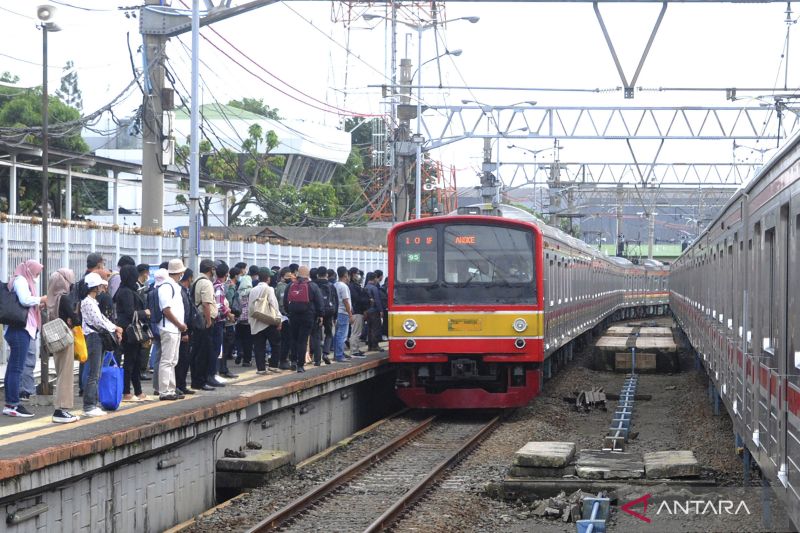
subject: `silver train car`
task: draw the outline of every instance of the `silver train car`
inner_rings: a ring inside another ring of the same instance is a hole
[[[751,454],[774,489],[784,501],[793,523],[800,524],[800,322],[800,297],[796,291],[800,284],[800,137],[794,136],[751,181],[734,195],[706,231],[672,264],[669,276],[670,307],[712,380],[714,397],[721,400],[733,420],[737,446],[743,446],[746,464]]]

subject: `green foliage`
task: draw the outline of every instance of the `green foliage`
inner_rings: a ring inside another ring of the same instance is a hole
[[[0,86],[0,127],[25,129],[42,126],[42,88],[29,89],[10,86]],[[48,120],[50,127],[49,146],[84,153],[90,149],[80,135],[80,127],[73,128],[70,133],[59,132],[59,124],[76,121],[82,117],[80,111],[66,104],[53,95],[48,98]],[[19,169],[18,174],[18,213],[23,214],[41,214],[41,172]],[[103,198],[101,207],[105,208],[105,184],[101,182],[102,194],[76,179],[76,189],[73,193],[75,212],[79,216],[83,210],[82,206],[94,197]],[[62,210],[63,199],[61,192],[63,179],[57,176],[51,176],[48,195],[53,217],[66,217]],[[8,136],[13,141],[22,141],[38,145],[42,142],[41,135],[30,133],[22,137],[12,134]],[[6,71],[0,74],[0,81],[9,84],[16,84],[19,80],[18,76]],[[73,88],[78,91],[76,77]],[[2,173],[7,174],[8,170],[4,169]]]
[[[347,161],[344,165],[338,165],[334,172],[331,184],[335,190],[335,194],[338,205],[344,210],[353,211],[357,210],[364,206],[366,201],[363,195],[363,189],[360,182],[360,178],[365,174],[364,166],[361,151],[358,147],[353,147]]]
[[[264,103],[262,98],[257,99],[244,97],[242,100],[230,100],[227,105],[263,116],[266,118],[274,120],[280,120],[282,119],[277,108],[272,108]]]
[[[334,218],[338,215],[339,205],[337,201],[335,188],[329,183],[313,183],[301,188],[299,195],[304,214],[314,217]]]

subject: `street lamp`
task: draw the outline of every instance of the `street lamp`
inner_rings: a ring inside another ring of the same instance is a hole
[[[421,48],[423,31],[434,27],[438,25],[461,20],[465,20],[473,24],[477,23],[480,19],[480,16],[467,16],[443,21],[433,21],[426,24],[414,24],[403,21],[398,22],[417,31],[418,35],[418,61],[417,98],[416,129],[417,135],[421,135],[421,115],[422,111],[421,98],[421,78],[422,56]],[[421,170],[422,144],[425,140],[418,137],[415,143],[415,156],[416,160],[415,177],[415,219],[421,219]],[[375,19],[379,19],[390,20],[381,15],[371,14],[363,14],[363,19],[367,21]]]
[[[37,17],[41,22],[40,26],[43,38],[43,77],[42,100],[42,209],[42,260],[43,268],[41,277],[43,290],[39,293],[45,293],[48,282],[48,230],[49,208],[49,167],[48,138],[49,112],[48,103],[48,33],[60,31],[59,27],[52,21],[55,11],[54,6],[42,5],[37,7]],[[42,346],[41,351],[41,386],[42,394],[50,394],[48,361],[49,356]]]

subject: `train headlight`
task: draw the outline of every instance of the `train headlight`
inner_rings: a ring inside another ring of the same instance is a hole
[[[513,329],[518,332],[522,332],[526,330],[528,325],[526,321],[522,318],[518,318],[514,320],[513,325]]]
[[[417,328],[418,326],[417,322],[413,319],[409,318],[409,319],[404,320],[402,327],[406,333],[410,333],[414,332]]]

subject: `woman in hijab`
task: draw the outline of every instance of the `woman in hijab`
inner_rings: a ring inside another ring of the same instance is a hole
[[[35,260],[27,260],[19,265],[16,269],[13,277],[8,281],[8,290],[15,293],[21,305],[28,308],[27,322],[24,327],[9,325],[4,335],[10,349],[10,354],[5,375],[5,405],[3,411],[4,415],[15,417],[29,418],[35,416],[20,404],[20,384],[26,359],[31,341],[36,339],[41,326],[40,306],[46,304],[47,296],[38,297],[38,282],[43,266]]]
[[[139,273],[134,265],[123,265],[120,271],[120,285],[114,296],[114,301],[116,309],[116,324],[123,329],[122,343],[124,375],[123,401],[138,402],[146,400],[146,396],[142,392],[140,376],[140,359],[141,343],[129,333],[128,327],[136,320],[143,320],[145,316],[145,303],[139,293],[138,288],[138,281]],[[133,384],[134,394],[131,396],[131,383]]]
[[[74,371],[74,344],[71,344],[61,351],[53,354],[57,376],[54,403],[55,410],[52,417],[53,423],[68,423],[76,421],[80,418],[69,411],[74,405],[73,377]],[[79,324],[76,309],[77,302],[73,301],[70,291],[75,281],[75,275],[73,271],[67,268],[62,268],[50,275],[47,293],[47,304],[48,316],[52,319],[59,318],[65,322],[70,329]]]

